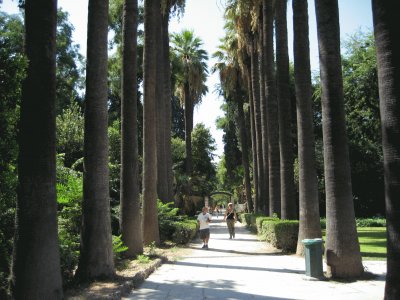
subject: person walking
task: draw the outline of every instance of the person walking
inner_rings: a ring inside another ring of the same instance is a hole
[[[208,212],[208,208],[203,206],[202,211],[199,215],[198,214],[197,220],[200,227],[199,230],[201,240],[202,238],[203,244],[202,248],[207,249],[208,249],[208,243],[210,236],[210,227],[209,223],[211,222],[211,217],[209,213]]]
[[[230,239],[235,238],[235,223],[237,219],[236,213],[233,207],[233,203],[228,203],[228,205],[226,211],[224,215],[224,221],[226,220],[227,225],[230,237],[228,238]]]

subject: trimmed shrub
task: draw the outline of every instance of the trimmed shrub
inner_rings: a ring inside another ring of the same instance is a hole
[[[298,237],[299,225],[299,221],[295,220],[282,220],[284,221],[276,220],[271,221],[267,220],[262,223],[262,234],[266,241],[276,248],[281,249],[285,252],[294,253],[296,250]]]
[[[174,231],[171,237],[172,241],[175,243],[180,244],[185,244],[189,242],[196,236],[198,225],[196,220],[184,220],[186,221],[178,222],[174,222]]]
[[[250,226],[251,224],[251,218],[252,214],[250,213],[242,213],[240,214],[241,222],[241,223],[245,222],[247,226]]]
[[[386,220],[385,218],[381,218],[375,217],[377,218],[357,218],[356,221],[356,226],[359,227],[386,227]],[[321,229],[326,229],[326,218],[321,218],[320,222],[321,224]]]
[[[364,218],[362,219],[356,219],[356,226],[359,227],[386,227],[386,219],[382,218],[368,218],[364,219]]]
[[[260,233],[262,232],[262,226],[263,222],[268,221],[278,221],[281,219],[274,217],[258,216],[255,221],[256,223],[257,232]]]

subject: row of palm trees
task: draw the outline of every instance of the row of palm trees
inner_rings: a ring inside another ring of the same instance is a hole
[[[237,126],[244,129],[243,102],[248,102],[250,114],[251,142],[253,165],[253,177],[254,203],[248,182],[249,172],[247,158],[243,154],[243,165],[245,169],[245,187],[250,210],[271,215],[277,214],[283,219],[295,219],[297,215],[294,192],[289,89],[289,66],[286,15],[287,0],[267,0],[251,1],[229,0],[225,13],[226,23],[226,35],[219,50],[215,54],[219,61],[214,68],[220,72],[221,89],[227,102],[237,105]],[[343,99],[343,84],[341,66],[339,16],[337,1],[315,0],[322,92],[322,109],[327,226],[326,257],[329,275],[340,278],[352,278],[361,276],[364,271],[362,264],[355,222]],[[294,68],[297,120],[299,172],[299,212],[300,226],[297,253],[302,254],[304,250],[301,241],[306,238],[320,238],[321,234],[316,170],[315,165],[314,134],[312,115],[311,78],[308,33],[308,6],[305,0],[293,0]],[[393,13],[390,1],[373,1],[376,43],[383,42],[389,55],[395,55],[388,34],[396,27],[389,18]],[[389,274],[399,263],[398,258],[388,260],[388,277],[386,293],[398,294],[390,278],[399,278],[396,272]],[[393,237],[398,238],[398,232],[388,225],[388,249],[388,253],[399,253],[399,238],[395,244]],[[398,188],[399,165],[395,168],[392,161],[386,185],[392,189]],[[389,216],[393,214],[394,198],[387,193],[387,207]],[[242,150],[247,148],[246,134],[239,131]],[[384,42],[378,39],[380,30],[387,30]],[[387,56],[383,56],[381,68],[387,68]],[[382,124],[385,133],[385,126],[396,126],[391,118],[390,124]],[[378,12],[382,15],[378,27],[376,21]],[[395,144],[390,146],[399,150],[399,143],[392,140]],[[383,111],[382,115],[383,121],[389,112]],[[390,149],[389,159],[393,159],[393,149]],[[381,104],[385,101],[381,88]],[[275,49],[273,30],[274,21],[275,25]],[[396,90],[396,83],[392,81],[392,89]],[[388,219],[389,224],[397,221]],[[391,63],[398,63],[393,57]],[[248,83],[243,86],[239,82]]]
[[[144,44],[143,68],[144,72],[143,90],[144,94],[142,212],[139,195],[137,104],[137,64],[138,0],[125,0],[123,5],[121,132],[121,211],[120,226],[123,241],[128,248],[125,256],[133,257],[143,252],[143,245],[160,242],[156,201],[158,197],[166,203],[174,198],[171,147],[171,96],[173,88],[185,107],[186,133],[186,165],[187,177],[192,173],[190,132],[193,127],[193,107],[208,90],[204,83],[208,73],[205,63],[208,54],[200,48],[202,44],[190,30],[174,36],[175,52],[181,69],[172,88],[171,81],[168,24],[171,13],[179,13],[184,7],[184,1],[176,0],[145,1]],[[28,1],[24,2],[25,14],[25,27],[26,55],[29,61],[28,75],[23,85],[20,130],[19,179],[16,222],[16,229],[10,287],[14,298],[47,299],[59,299],[63,297],[60,269],[57,229],[57,212],[55,182],[55,64],[56,0]],[[108,125],[107,44],[109,1],[89,0],[85,112],[84,167],[81,240],[79,261],[75,276],[80,281],[113,276],[115,272],[113,257],[110,217],[107,125]]]
[[[19,177],[16,223],[12,268],[11,289],[14,298],[47,299],[59,299],[63,297],[59,260],[55,182],[55,64],[56,0],[25,0],[25,40],[28,69],[22,92],[18,171]],[[169,46],[167,26],[170,12],[184,6],[184,1],[145,0],[144,47],[143,66],[144,70],[143,211],[140,219],[136,135],[136,63],[137,0],[125,0],[123,26],[123,81],[122,117],[121,224],[123,240],[129,248],[129,255],[140,253],[144,243],[159,242],[156,203],[157,196],[166,201],[171,198],[172,174],[169,149],[170,138],[170,100],[171,91],[168,56]],[[280,214],[289,217],[293,201],[290,188],[281,187],[280,181],[293,185],[290,173],[291,158],[286,157],[282,146],[287,114],[277,108],[285,91],[285,33],[277,33],[277,59],[277,74],[274,66],[273,27],[274,9],[283,14],[286,0],[239,1],[229,0],[227,4],[227,17],[238,38],[229,43],[229,66],[236,77],[232,89],[243,90],[238,81],[246,82],[250,106],[255,202],[251,205],[250,188],[246,185],[249,204],[254,210]],[[107,85],[107,37],[108,1],[89,0],[85,119],[84,172],[84,192],[80,258],[76,276],[81,280],[112,276],[114,269],[111,240],[110,213],[108,190]],[[342,82],[340,68],[339,30],[337,1],[316,0],[316,6],[323,98],[325,171],[327,202],[327,261],[333,276],[348,277],[360,275],[363,271],[355,229],[344,122]],[[400,263],[399,234],[400,211],[396,198],[400,185],[400,125],[399,76],[399,52],[394,41],[397,35],[395,1],[373,0],[374,24],[377,47],[385,168],[388,235],[388,270],[385,294],[387,299],[398,299],[400,293],[398,288]],[[320,229],[316,223],[318,208],[316,192],[311,115],[307,9],[306,1],[294,0],[295,62],[296,90],[299,136],[300,184],[300,235],[311,237],[320,236]],[[207,89],[203,84],[194,86],[191,78],[198,83],[207,75],[205,67],[201,62],[206,54],[200,51],[200,64],[187,61],[187,73],[180,80],[185,109],[189,112]],[[190,145],[186,145],[187,171],[190,176]],[[285,28],[282,14],[277,20],[277,28]],[[243,105],[243,97],[238,103],[238,112]],[[245,134],[241,134],[241,142],[245,142]],[[236,97],[228,93],[234,102]]]

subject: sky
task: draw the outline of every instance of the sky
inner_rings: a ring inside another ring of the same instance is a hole
[[[210,57],[217,49],[221,39],[224,35],[223,24],[224,26],[223,16],[225,0],[186,0],[185,15],[179,19],[173,18],[170,22],[170,32],[174,33],[179,32],[183,29],[193,29],[196,36],[202,39],[204,48],[208,53],[210,58],[208,65],[210,69],[216,61]],[[201,105],[195,109],[194,118],[194,124],[202,122],[209,129],[216,142],[217,148],[215,153],[218,157],[214,160],[219,162],[219,158],[223,153],[223,144],[222,140],[223,132],[216,129],[215,120],[224,115],[220,108],[223,102],[218,96],[215,90],[218,79],[218,74],[210,74],[206,84],[210,92],[203,99]],[[359,30],[367,30],[372,29],[372,13],[370,0],[339,0],[339,9],[341,36],[342,40]],[[81,45],[81,54],[86,55],[86,44],[87,14],[88,0],[58,0],[58,5],[70,13],[69,20],[74,26],[75,30],[73,34],[74,42]],[[314,1],[309,0],[310,55],[311,67],[314,72],[318,72],[318,50],[315,15]],[[288,1],[288,22],[289,56],[291,60],[293,56],[292,45],[293,34],[292,33],[292,18],[291,1]],[[18,13],[17,4],[19,0],[4,0],[0,7],[0,11],[4,11],[8,13]]]

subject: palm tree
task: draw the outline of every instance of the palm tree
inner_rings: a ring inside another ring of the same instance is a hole
[[[224,42],[219,48],[219,50],[212,55],[218,59],[218,63],[213,67],[212,72],[219,71],[221,85],[222,91],[226,98],[226,102],[232,102],[236,103],[235,121],[239,129],[239,140],[241,144],[242,164],[244,169],[245,189],[248,206],[251,212],[253,205],[251,195],[251,188],[249,162],[248,144],[245,123],[245,116],[243,107],[244,101],[244,92],[240,85],[243,80],[240,71],[240,67],[237,58],[237,39],[233,36],[232,32],[228,32],[226,37],[220,41]]]
[[[257,49],[257,44],[256,37],[254,37],[249,47],[249,52],[251,64],[250,71],[251,84],[252,90],[253,110],[255,135],[256,139],[255,141],[257,160],[257,166],[258,184],[258,198],[256,202],[255,211],[258,212],[264,211],[266,208],[267,191],[268,183],[267,178],[268,178],[265,166],[265,156],[263,151],[262,126],[262,120],[260,90],[260,76],[259,55]]]
[[[278,105],[276,95],[275,65],[274,60],[273,33],[273,24],[274,10],[273,1],[267,0],[263,0],[263,48],[265,60],[265,78],[266,92],[267,110],[268,134],[269,156],[269,193],[270,215],[277,214],[279,217],[281,213],[280,204],[280,164],[279,141]]]
[[[238,53],[243,53],[237,56],[241,67],[243,78],[247,79],[247,87],[249,99],[252,149],[253,165],[253,183],[255,195],[254,202],[254,211],[259,212],[264,201],[264,204],[268,202],[268,173],[264,172],[265,154],[263,151],[262,140],[261,110],[259,98],[260,93],[259,76],[259,56],[257,52],[257,32],[254,25],[259,23],[253,21],[253,15],[258,16],[259,6],[249,1],[229,0],[225,12],[225,18],[234,24],[238,37]]]
[[[327,227],[326,258],[328,269],[328,274],[340,278],[348,278],[360,276],[363,272],[359,245],[357,235],[353,202],[348,147],[345,124],[343,85],[341,69],[340,42],[339,16],[337,0],[333,1],[315,0],[316,10],[322,92],[322,110],[325,178]]]
[[[400,280],[400,235],[399,231],[400,225],[400,210],[398,197],[400,192],[400,109],[399,89],[400,87],[399,76],[399,64],[400,60],[397,40],[399,31],[397,24],[399,12],[397,1],[381,1],[373,0],[372,3],[375,39],[377,52],[380,105],[384,161],[385,187],[387,231],[387,270],[385,292],[385,299],[400,299],[400,293],[399,284]]]
[[[309,44],[308,9],[307,1],[303,0],[293,0],[292,4],[293,8],[294,56],[294,67],[296,98],[297,116],[298,148],[299,174],[299,233],[296,253],[299,255],[304,255],[304,247],[302,239],[321,238],[321,232],[319,208],[317,175],[316,173],[315,150],[311,90],[311,81],[310,58]]]
[[[249,100],[250,114],[249,112],[250,118],[250,128],[252,153],[253,173],[253,183],[255,196],[253,202],[252,200],[253,207],[249,207],[249,212],[257,212],[258,203],[260,202],[260,195],[258,185],[259,187],[258,167],[257,169],[258,163],[257,151],[256,142],[256,130],[254,114],[254,104],[253,97],[251,92],[252,90],[252,86],[249,71],[250,67],[246,67],[247,83],[247,89]]]
[[[137,37],[138,5],[137,0],[125,0],[124,6],[123,17],[122,77],[121,121],[121,191],[120,195],[121,217],[120,223],[122,239],[124,243],[129,249],[124,254],[129,257],[133,257],[143,252],[143,244],[141,222],[139,193],[138,172],[138,139],[137,116]]]
[[[160,61],[161,69],[158,73],[162,78],[163,85],[160,87],[159,104],[157,105],[158,113],[158,137],[157,141],[158,145],[158,181],[157,185],[158,195],[161,201],[166,202],[172,201],[174,197],[171,145],[172,110],[171,105],[172,98],[171,77],[170,56],[169,29],[168,31],[170,15],[173,14],[180,14],[184,10],[185,0],[162,0],[161,36],[162,48],[161,46]]]
[[[16,299],[63,299],[57,227],[56,170],[55,106],[56,102],[56,28],[57,2],[53,0],[43,0],[37,1],[25,0],[25,50],[28,61],[27,76],[22,87],[21,115],[19,137],[18,178],[19,183],[18,190],[16,216],[16,228],[14,242],[11,282],[12,297]]]
[[[193,128],[193,114],[194,106],[200,103],[202,96],[206,94],[208,90],[204,83],[205,83],[208,74],[206,62],[208,58],[205,50],[201,48],[202,44],[203,44],[200,38],[194,36],[193,31],[188,30],[184,30],[179,34],[172,35],[173,48],[176,53],[181,64],[181,72],[178,76],[176,87],[176,93],[180,99],[185,109],[185,134],[186,156],[186,175],[191,176],[193,167],[192,158],[192,150],[191,135]]]
[[[260,12],[257,29],[258,31],[258,49],[257,49],[259,64],[258,63],[259,83],[259,96],[260,98],[259,103],[260,117],[261,129],[260,127],[261,135],[261,152],[260,162],[262,162],[262,171],[263,173],[260,179],[259,187],[261,195],[260,204],[260,211],[264,212],[267,215],[269,215],[269,160],[268,133],[267,103],[266,95],[265,80],[266,59],[265,52],[263,46],[264,37],[262,33],[263,20],[263,16]],[[259,7],[262,9],[262,6]]]
[[[160,11],[161,13],[159,22],[157,22],[158,26],[156,34],[157,34],[157,40],[160,44],[157,50],[156,59],[157,70],[156,75],[157,79],[156,92],[156,108],[157,144],[157,195],[160,200],[165,203],[169,201],[168,196],[168,180],[167,165],[168,161],[166,157],[166,143],[167,133],[165,129],[167,120],[166,104],[168,96],[164,94],[165,90],[165,84],[166,76],[164,66],[164,51],[166,50],[163,44],[163,39],[164,31],[163,27],[164,23],[163,12]]]
[[[277,89],[279,120],[279,133],[280,155],[281,199],[281,219],[296,219],[297,215],[294,180],[293,155],[292,139],[291,120],[291,107],[289,91],[289,65],[288,48],[287,25],[287,0],[276,0],[276,50],[277,72]]]
[[[109,188],[108,149],[108,138],[107,131],[108,121],[107,102],[108,98],[107,71],[108,1],[90,0],[88,14],[88,30],[86,82],[85,117],[84,158],[84,167],[83,190],[81,244],[79,262],[76,277],[83,281],[89,280],[100,277],[108,277],[114,275],[114,267],[110,215]]]
[[[157,135],[155,123],[156,125],[156,88],[158,83],[156,74],[157,70],[157,51],[160,41],[158,31],[160,30],[161,8],[160,0],[145,0],[144,7],[144,50],[143,67],[144,77],[143,81],[144,99],[143,132],[143,239],[145,244],[150,244],[154,242],[158,245],[160,241],[158,224],[157,201],[157,143],[156,139]]]

